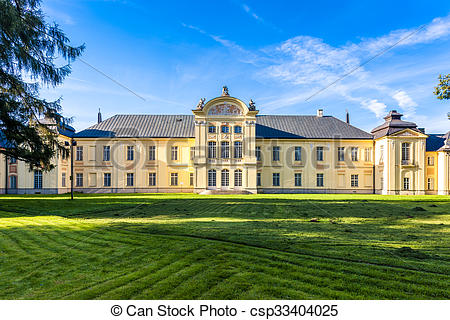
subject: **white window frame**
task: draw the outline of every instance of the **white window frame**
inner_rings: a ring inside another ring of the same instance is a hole
[[[149,176],[149,181],[148,179],[149,186],[156,186],[157,182],[157,176],[156,172],[150,172],[148,178]]]
[[[212,169],[208,170],[208,187],[216,187],[216,171],[215,169]]]
[[[237,187],[242,187],[242,170],[240,169],[236,169],[234,172],[234,186]]]
[[[229,171],[228,169],[225,169],[221,170],[221,186],[224,187],[228,187],[229,185]]]
[[[153,146],[149,146],[149,158],[148,156],[149,161],[153,161],[156,160],[156,146],[152,145]]]
[[[110,146],[103,146],[103,161],[110,161],[110,148],[111,150]]]
[[[217,148],[216,144],[217,145],[215,141],[209,141],[208,144],[208,157],[209,159],[213,159],[217,157],[217,151],[216,153]]]
[[[171,149],[171,160],[174,161],[178,161],[178,146],[172,146]]]
[[[111,183],[112,181],[111,177],[111,173],[107,172],[108,173],[104,173],[103,178],[103,186],[106,187],[111,187]]]
[[[133,161],[134,159],[134,146],[127,146],[127,161]]]
[[[302,173],[294,173],[294,185],[297,187],[301,187],[302,185]]]
[[[242,149],[242,141],[235,141],[234,144],[234,158],[239,159],[240,159],[244,156],[241,155],[243,154]]]
[[[126,180],[126,186],[129,187],[134,187],[134,173],[127,173]]]
[[[352,174],[351,177],[351,187],[359,187],[359,175],[357,174]]]

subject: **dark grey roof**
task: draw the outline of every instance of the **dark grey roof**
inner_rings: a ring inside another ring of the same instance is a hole
[[[345,122],[331,116],[325,116],[321,117],[313,116],[281,115],[262,115],[257,117],[256,132],[256,137],[261,138],[288,138],[299,139],[303,138],[316,139],[327,139],[331,138],[352,139],[373,139],[372,135]]]
[[[68,137],[72,137],[75,133],[75,129],[71,126],[63,122],[56,126],[57,131],[58,129],[58,133],[64,135]],[[47,125],[50,127],[54,127],[56,122],[53,119],[43,118],[38,121],[42,124]]]
[[[441,149],[443,150],[448,148],[449,146],[446,145],[450,144],[450,131],[445,134],[428,134],[428,138],[426,140],[426,151],[437,151]]]
[[[357,139],[372,139],[372,135],[331,116],[318,117],[316,116],[305,116],[264,115],[255,117],[257,121],[256,128],[256,138],[289,138],[296,139],[307,138],[311,139],[328,138]],[[100,123],[90,127],[76,134],[76,137],[178,137],[194,137],[194,115],[117,115]]]
[[[385,123],[373,129],[371,132],[374,136],[375,139],[382,138],[380,137],[388,136],[405,129],[410,129],[414,131],[420,132],[415,123],[401,120],[402,115],[395,110],[391,110],[385,118]]]
[[[116,115],[75,134],[76,137],[116,137],[120,138],[131,137],[194,137],[194,115]]]

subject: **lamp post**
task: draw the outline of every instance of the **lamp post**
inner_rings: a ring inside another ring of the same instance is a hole
[[[74,190],[73,192],[74,187],[73,170],[73,163],[74,159],[73,154],[73,147],[77,145],[76,141],[72,138],[70,142],[70,144],[67,140],[65,143],[66,146],[70,146],[70,158],[71,156],[70,165],[70,169],[71,173],[70,174],[71,192],[71,200],[75,199],[74,198]]]

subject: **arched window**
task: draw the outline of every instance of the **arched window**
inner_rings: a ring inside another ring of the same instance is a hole
[[[235,187],[241,187],[242,185],[242,170],[238,169],[234,171],[234,183]]]
[[[234,126],[234,132],[235,134],[239,134],[242,133],[242,127],[240,126]]]
[[[216,170],[212,169],[211,169],[209,170],[208,171],[208,186],[212,187],[216,186]]]
[[[224,125],[222,126],[221,127],[221,132],[223,133],[227,133],[231,132],[229,130],[229,126],[225,125]]]
[[[229,170],[225,169],[224,168],[221,172],[221,186],[229,186]]]

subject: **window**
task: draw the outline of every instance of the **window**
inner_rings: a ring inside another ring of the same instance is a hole
[[[259,172],[257,173],[256,182],[257,186],[261,186],[262,183],[261,178],[261,173]]]
[[[382,164],[384,163],[384,146],[380,146],[380,154],[379,163]]]
[[[317,147],[316,152],[316,160],[319,161],[323,161],[323,147]]]
[[[256,146],[255,151],[256,160],[259,161],[261,161],[261,148],[260,146]]]
[[[10,160],[10,164],[16,164],[17,163],[17,159],[15,157],[11,157]]]
[[[171,180],[170,182],[171,186],[177,186],[178,184],[178,173],[171,173]]]
[[[149,146],[149,160],[152,161],[156,160],[156,146]]]
[[[297,161],[301,161],[301,148],[300,146],[296,146],[294,150],[294,160]]]
[[[234,186],[239,187],[243,186],[242,185],[242,170],[238,169],[234,171]]]
[[[155,172],[151,172],[150,174],[149,172],[149,186],[156,186],[156,174]]]
[[[83,161],[83,147],[81,146],[77,146],[76,149],[76,161]]]
[[[195,147],[190,147],[190,160],[194,160],[195,154]]]
[[[68,149],[63,149],[61,152],[62,160],[67,160],[68,157],[70,153]]]
[[[134,186],[134,173],[127,173],[127,186]]]
[[[280,186],[280,173],[273,173],[273,184],[272,182],[273,186]]]
[[[323,173],[318,173],[316,176],[316,183],[317,187],[323,187],[324,185],[324,177]]]
[[[428,178],[427,181],[427,189],[430,190],[434,190],[434,183],[433,178]]]
[[[212,141],[209,141],[208,144],[208,158],[216,158],[216,142]]]
[[[280,159],[280,147],[278,146],[273,146],[272,149],[272,161],[279,161]]]
[[[62,187],[66,187],[66,173],[63,172],[62,175],[61,181],[61,185]]]
[[[409,190],[410,188],[410,181],[408,177],[404,177],[403,180],[403,189],[405,190]]]
[[[172,146],[171,149],[171,160],[175,161],[178,160],[178,147],[176,146]]]
[[[192,186],[194,185],[194,173],[190,173],[189,176],[189,185]]]
[[[210,170],[208,170],[208,186],[211,187],[215,187],[216,185],[216,170],[212,169]]]
[[[229,171],[227,169],[223,169],[221,172],[221,186],[229,186]]]
[[[410,159],[410,143],[402,143],[402,163],[409,163]]]
[[[235,141],[234,144],[234,158],[240,159],[241,157],[242,159],[242,142],[240,141]]]
[[[104,173],[104,181],[103,185],[106,187],[110,187],[111,185],[111,173]]]
[[[431,156],[427,158],[427,162],[428,166],[434,166],[434,157]]]
[[[83,185],[83,173],[76,173],[76,187],[82,187]]]
[[[221,126],[221,132],[224,133],[229,133],[229,126],[223,125],[225,126]]]
[[[343,147],[338,147],[338,161],[345,161],[345,148]]]
[[[42,189],[42,179],[43,181],[42,175],[42,171],[40,170],[35,170],[34,173],[34,188],[37,189]]]
[[[17,187],[17,176],[13,175],[11,176],[10,177],[10,188],[12,189],[16,189]]]
[[[295,186],[301,186],[302,184],[302,174],[300,173],[296,173],[295,172],[294,177]]]
[[[352,147],[351,150],[351,157],[352,161],[358,161],[358,148],[356,147]]]
[[[216,133],[216,127],[214,126],[209,126],[208,129],[208,133]]]
[[[240,126],[235,126],[234,128],[234,132],[235,134],[239,134],[242,133],[242,127]]]
[[[127,146],[127,160],[131,161],[134,160],[134,147],[132,146]]]
[[[103,149],[103,161],[110,161],[110,146],[104,146]]]
[[[225,141],[222,141],[221,144],[221,158],[229,158],[230,156],[230,151],[229,142]]]
[[[358,187],[358,175],[356,174],[352,174],[351,177],[351,187]]]
[[[372,160],[372,148],[366,148],[365,151],[365,161],[367,162],[371,162]]]

